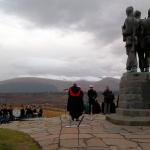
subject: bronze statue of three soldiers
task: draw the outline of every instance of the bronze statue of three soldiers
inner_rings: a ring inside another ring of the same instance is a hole
[[[138,64],[137,59],[137,54],[138,56],[140,72],[149,72],[150,56],[150,8],[148,11],[148,17],[144,19],[141,19],[141,12],[138,10],[134,11],[133,7],[131,6],[126,9],[126,13],[127,17],[125,20],[124,24],[122,27],[123,41],[126,42],[125,48],[126,46],[126,52],[128,56],[126,66],[127,72],[137,72],[137,68]]]

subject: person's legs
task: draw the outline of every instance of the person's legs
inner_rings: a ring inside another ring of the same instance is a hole
[[[69,113],[71,117],[71,118],[73,122],[75,118],[74,113],[75,112],[71,111]]]
[[[74,114],[74,118],[76,121],[79,120],[79,115],[80,117],[79,112],[75,112]]]
[[[92,105],[90,101],[89,103],[89,114],[91,114],[91,110],[92,112],[91,107]]]
[[[108,110],[107,113],[109,114],[110,113],[111,105],[109,102],[107,105]]]
[[[104,103],[104,113],[105,115],[108,111],[108,105],[105,101]]]

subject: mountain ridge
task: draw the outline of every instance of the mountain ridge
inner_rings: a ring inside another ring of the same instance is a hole
[[[116,91],[120,90],[119,89],[119,87],[120,79],[118,79],[110,77],[103,78],[102,80],[98,81],[89,81],[83,80],[71,81],[57,80],[45,78],[33,77],[22,77],[18,78],[14,78],[6,80],[0,81],[0,93],[15,93],[19,92],[23,93],[42,92],[62,92],[69,87],[72,86],[73,83],[77,83],[78,87],[79,85],[83,91],[87,91],[90,85],[92,84],[97,91],[103,91],[107,85],[108,86],[109,86],[111,90]]]

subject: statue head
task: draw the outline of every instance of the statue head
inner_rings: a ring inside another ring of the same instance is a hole
[[[134,7],[130,6],[126,8],[126,12],[127,16],[132,16],[133,14],[133,8]]]
[[[148,17],[150,17],[150,9],[149,7],[148,13]]]
[[[134,17],[138,19],[142,18],[141,17],[141,12],[138,10],[137,9],[134,13]]]

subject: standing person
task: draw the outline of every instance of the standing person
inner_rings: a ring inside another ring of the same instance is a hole
[[[90,115],[93,110],[92,109],[94,105],[95,101],[97,97],[97,93],[94,89],[93,85],[90,85],[89,88],[88,92],[89,106],[89,113]]]
[[[43,115],[43,110],[41,106],[40,105],[39,114],[38,112],[38,117],[42,117]]]
[[[2,123],[3,119],[3,114],[1,106],[0,107],[0,125]]]
[[[13,109],[11,105],[8,107],[9,120],[12,121],[14,117],[13,116]]]
[[[22,105],[20,110],[21,116],[20,115],[21,119],[25,118],[25,110],[23,105]]]
[[[110,99],[110,113],[115,113],[116,111],[116,106],[114,102],[115,97],[113,92],[111,90]]]
[[[127,8],[126,11],[127,18],[126,18],[123,26],[122,27],[123,41],[126,42],[125,48],[126,46],[126,52],[128,56],[127,61],[126,68],[128,73],[129,72],[137,72],[137,60],[136,56],[135,45],[137,41],[136,32],[138,26],[138,22],[137,21],[133,15],[133,7],[131,6]]]
[[[70,114],[73,121],[74,121],[75,118],[77,122],[78,121],[80,116],[82,115],[83,111],[83,93],[80,87],[77,86],[75,82],[72,87],[69,88],[68,95],[67,110],[67,112],[68,110]]]
[[[109,88],[108,85],[103,93],[104,99],[104,114],[109,113],[110,113],[111,103],[113,102],[114,98],[114,96],[112,92]]]
[[[116,103],[116,108],[118,108],[119,104],[119,100],[120,96],[118,95]]]

